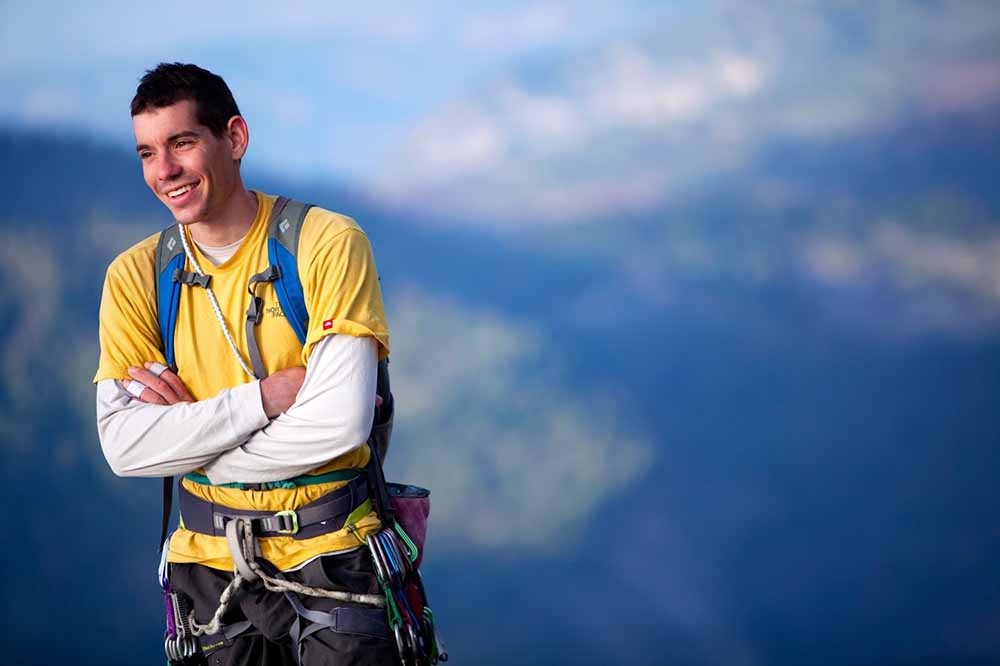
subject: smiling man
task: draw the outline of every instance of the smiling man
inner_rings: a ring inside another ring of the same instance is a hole
[[[142,78],[130,108],[145,183],[178,223],[122,252],[108,268],[100,312],[100,362],[96,375],[98,432],[109,466],[120,476],[183,476],[179,484],[182,523],[166,544],[163,584],[181,626],[170,631],[181,636],[170,655],[176,663],[251,664],[379,664],[399,661],[382,610],[362,603],[266,590],[258,579],[219,602],[241,560],[225,528],[238,516],[253,522],[260,563],[286,581],[363,597],[380,593],[364,538],[381,526],[371,504],[364,470],[371,457],[366,442],[372,429],[378,361],[388,355],[389,339],[375,265],[367,238],[353,219],[244,188],[240,165],[249,145],[249,130],[226,83],[220,77],[192,64],[161,64]],[[309,316],[301,321],[283,307],[278,290],[296,290]],[[272,258],[283,251],[287,255],[280,271]]]

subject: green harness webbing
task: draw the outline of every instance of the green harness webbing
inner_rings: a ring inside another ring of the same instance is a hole
[[[223,488],[231,488],[241,490],[263,490],[284,489],[321,484],[339,481],[347,481],[356,478],[358,474],[364,471],[352,468],[335,470],[319,475],[301,475],[290,479],[272,482],[256,483],[247,483],[235,482],[220,484],[213,484],[205,475],[194,473],[189,473],[182,477],[200,484]]]

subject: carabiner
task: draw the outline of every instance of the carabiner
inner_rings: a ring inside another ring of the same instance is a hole
[[[369,534],[366,540],[370,551],[377,580],[380,586],[385,585],[389,579],[386,573],[378,550],[376,544],[376,534]]]
[[[393,628],[396,643],[402,665],[407,666],[412,662],[408,660],[412,653],[408,655],[408,647],[405,643],[404,636],[401,632],[398,625]]]

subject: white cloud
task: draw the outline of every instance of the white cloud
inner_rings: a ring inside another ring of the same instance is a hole
[[[28,91],[24,97],[19,100],[10,97],[7,104],[13,104],[18,105],[8,111],[26,125],[75,125],[80,123],[83,104],[82,97],[79,90],[69,87],[41,86]]]
[[[974,237],[960,239],[932,233],[909,230],[899,224],[885,223],[875,227],[861,239],[849,239],[828,235],[814,237],[803,244],[801,259],[808,273],[822,284],[833,289],[826,300],[834,313],[848,294],[857,294],[850,310],[841,314],[869,323],[879,329],[912,335],[940,332],[951,333],[976,333],[993,330],[1000,324],[1000,233],[981,233]],[[860,313],[856,308],[868,302],[867,294],[878,293],[877,302],[864,305],[865,311]]]
[[[704,109],[710,100],[708,87],[698,72],[667,73],[661,71],[651,59],[636,50],[629,48],[614,53],[607,69],[598,73],[590,87],[587,103],[595,120],[603,124],[654,125],[688,119]]]
[[[837,239],[824,238],[812,240],[806,244],[803,250],[803,260],[813,275],[823,281],[832,284],[840,284],[854,282],[862,276],[865,261],[860,252],[853,244],[846,241]]]
[[[719,81],[726,90],[741,95],[750,95],[756,93],[761,87],[763,79],[762,65],[751,58],[731,53],[722,53],[717,56],[716,68]]]
[[[897,225],[886,225],[877,230],[872,240],[872,250],[880,257],[888,261],[895,268],[900,279],[916,286],[926,283],[950,285],[976,294],[984,301],[1000,312],[1000,234],[993,234],[986,238],[969,241],[913,233]]]
[[[750,56],[726,52],[717,54],[712,61],[695,64],[660,63],[632,46],[613,50],[604,67],[589,81],[587,102],[595,123],[634,125],[663,125],[694,119],[709,108],[725,102],[726,98],[752,96],[762,88],[765,67]]]
[[[691,175],[724,166],[741,155],[740,147],[731,145],[746,137],[745,123],[718,112],[728,105],[755,96],[763,87],[765,67],[748,55],[720,51],[703,64],[663,64],[636,47],[613,47],[592,61],[566,75],[559,85],[541,89],[508,76],[480,97],[449,105],[416,129],[373,187],[388,202],[404,206],[416,200],[450,216],[476,217],[481,223],[516,224],[567,221],[606,213],[641,209],[663,200]],[[705,123],[706,118],[717,118],[716,131],[709,131],[707,140],[728,146],[713,156],[703,149],[694,155],[684,155],[684,141],[692,123]],[[648,143],[646,150],[660,152],[663,162],[650,163],[645,153],[630,154],[630,144]],[[620,132],[640,132],[623,143]],[[646,143],[641,132],[661,133]]]
[[[521,131],[535,141],[557,144],[580,138],[585,130],[585,119],[570,99],[553,94],[538,94],[529,92],[512,82],[503,87],[498,95],[499,104],[514,129]]]
[[[645,204],[655,205],[748,165],[764,146],[777,141],[810,142],[835,140],[888,126],[907,114],[980,108],[1000,97],[1000,76],[992,44],[1000,19],[980,6],[945,11],[935,7],[896,9],[861,4],[850,11],[868,27],[868,40],[855,44],[819,5],[802,4],[782,11],[724,3],[700,15],[648,24],[646,34],[591,41],[598,48],[571,50],[561,59],[535,59],[460,102],[477,110],[503,135],[505,148],[484,171],[431,175],[434,164],[408,164],[404,171],[389,166],[372,185],[376,192],[391,192],[394,203],[429,202],[439,213],[492,226],[514,226],[525,220],[571,221],[609,210],[592,202],[614,200],[607,192],[629,192],[635,182],[660,182],[658,196],[622,197],[622,212]],[[411,137],[401,155],[418,154],[413,144],[440,142],[467,132],[459,125],[438,122],[434,113]],[[777,206],[784,195],[772,190]]]
[[[649,171],[625,179],[606,178],[602,179],[593,179],[580,183],[557,184],[539,189],[527,206],[526,212],[540,213],[543,221],[554,222],[572,221],[583,217],[625,213],[644,209],[662,199],[668,191],[669,179],[665,174]]]
[[[388,184],[387,193],[392,191],[392,186],[418,182],[420,188],[431,188],[455,178],[481,172],[497,163],[505,152],[507,139],[505,130],[494,122],[492,117],[475,106],[467,105],[454,105],[431,122],[417,130],[410,138],[405,151],[398,161],[396,181]]]

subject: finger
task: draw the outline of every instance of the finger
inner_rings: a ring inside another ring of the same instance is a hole
[[[380,395],[376,394],[375,397],[375,406],[377,407],[382,405],[384,401]]]
[[[157,362],[145,362],[144,367],[157,376],[161,376],[164,371],[167,370],[167,366]]]
[[[136,380],[132,380],[125,385],[125,389],[128,393],[134,397],[139,398],[144,390],[146,390],[146,386],[141,382]]]
[[[181,379],[172,370],[167,367],[155,362],[146,362],[146,368],[168,384],[180,401],[194,402],[194,399],[189,392]]]
[[[146,369],[132,366],[128,370],[129,374],[135,379],[141,382],[164,398],[167,404],[173,404],[180,400],[167,382]]]
[[[170,404],[161,395],[149,388],[147,388],[140,393],[139,399],[144,402],[153,404],[166,405]]]

